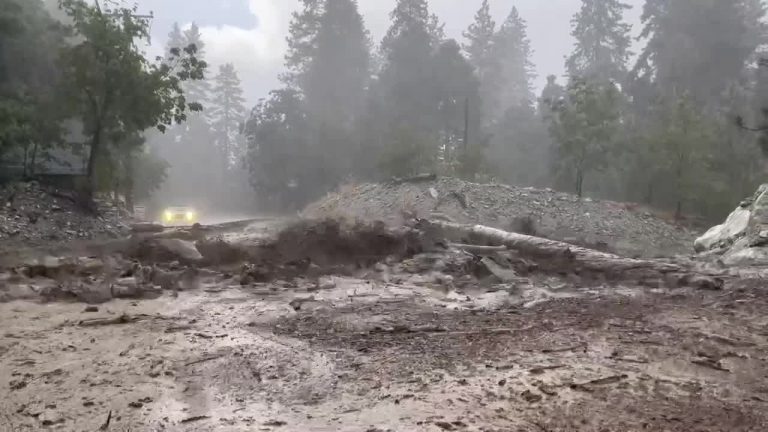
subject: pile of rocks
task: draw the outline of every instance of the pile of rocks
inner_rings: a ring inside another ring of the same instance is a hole
[[[310,218],[339,217],[367,220],[380,220],[397,225],[410,217],[445,219],[455,222],[481,224],[505,230],[526,233],[600,249],[606,249],[624,255],[651,257],[692,253],[691,245],[696,236],[693,232],[669,222],[636,205],[615,202],[586,199],[548,189],[521,188],[498,184],[476,184],[453,178],[427,179],[423,181],[410,182],[406,181],[343,187],[340,191],[329,195],[305,209],[303,215]]]
[[[82,211],[76,206],[74,195],[32,182],[0,186],[0,244],[4,248],[31,246],[63,242],[79,239],[112,238],[124,235],[128,232],[128,226],[117,210],[112,206],[101,205],[99,215],[95,216]]]
[[[712,256],[718,256],[726,265],[735,266],[741,266],[764,265],[768,264],[768,184],[763,184],[753,196],[744,200],[729,216],[723,224],[715,226],[694,242],[694,249],[705,257]]]

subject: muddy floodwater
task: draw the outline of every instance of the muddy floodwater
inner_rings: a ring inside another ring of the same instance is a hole
[[[195,274],[194,284],[168,285],[155,279],[139,283],[142,271],[179,268],[179,262],[142,267],[117,255],[91,258],[72,267],[50,259],[19,267],[29,253],[20,254],[2,277],[4,301],[0,307],[0,431],[346,431],[350,432],[469,431],[768,431],[768,298],[761,280],[731,279],[723,286],[670,287],[589,279],[535,265],[502,248],[464,246],[480,256],[452,248],[405,257],[392,251],[410,250],[409,242],[379,226],[346,233],[340,226],[326,223],[283,230],[286,220],[224,225],[205,231],[214,241],[196,246],[203,251],[230,251],[232,245],[247,245],[280,232],[274,244],[256,249],[270,258],[280,254],[313,257],[272,266],[247,263],[209,265],[192,272],[183,264],[178,277]],[[168,236],[187,238],[188,232],[141,234],[148,245],[167,245]],[[118,246],[107,248],[74,247],[69,253],[116,253]],[[185,257],[196,245],[175,239],[173,252]],[[94,291],[107,285],[112,296],[92,302]],[[317,265],[329,246],[339,260],[326,255],[326,269]],[[61,280],[64,269],[75,272]],[[241,254],[225,254],[242,261]]]
[[[206,285],[198,291],[140,301],[117,300],[88,309],[83,304],[14,302],[0,305],[0,378],[5,386],[1,405],[3,430],[97,430],[109,422],[104,430],[240,431],[265,430],[306,431],[489,431],[646,430],[765,431],[768,398],[765,306],[762,295],[656,291],[551,288],[529,293],[460,293],[431,288],[332,277],[323,279],[322,287],[302,281],[246,287]],[[130,315],[130,322],[90,326],[89,322]]]

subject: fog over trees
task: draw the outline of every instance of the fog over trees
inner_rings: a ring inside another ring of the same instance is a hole
[[[493,19],[488,0],[476,0],[478,12],[459,40],[449,39],[427,0],[398,0],[390,14],[390,26],[381,41],[372,39],[355,0],[301,0],[299,10],[292,15],[281,85],[254,106],[248,106],[240,83],[248,81],[231,63],[208,68],[205,40],[197,24],[173,26],[161,59],[147,58],[143,45],[151,19],[142,18],[139,10],[67,0],[54,20],[40,0],[4,0],[0,15],[0,158],[18,160],[24,175],[32,175],[61,148],[70,149],[85,161],[91,190],[128,195],[134,200],[192,200],[207,195],[207,205],[253,207],[263,211],[293,211],[341,185],[353,182],[378,181],[430,172],[481,182],[495,181],[521,186],[550,187],[588,197],[643,203],[681,215],[719,218],[765,179],[768,65],[759,63],[766,55],[766,4],[759,0],[645,0],[640,29],[633,29],[626,17],[631,7],[620,0],[583,0],[571,23],[572,52],[563,60],[567,76],[551,76],[540,95],[533,89],[536,71],[526,18],[513,6],[499,23]],[[73,122],[83,127],[73,134]]]

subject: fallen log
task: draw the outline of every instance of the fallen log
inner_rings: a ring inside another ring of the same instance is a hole
[[[513,233],[481,225],[466,225],[447,222],[422,220],[417,224],[418,228],[433,235],[438,235],[450,242],[486,246],[503,246],[518,253],[522,257],[530,259],[538,265],[538,270],[549,273],[565,275],[572,274],[589,277],[659,283],[706,288],[722,287],[724,281],[714,275],[701,273],[679,264],[658,260],[648,260],[623,257],[562,242],[521,234]]]

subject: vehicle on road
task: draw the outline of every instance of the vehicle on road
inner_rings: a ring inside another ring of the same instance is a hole
[[[162,223],[167,226],[176,226],[193,225],[199,221],[198,213],[194,208],[187,206],[172,206],[166,208],[161,215]]]

